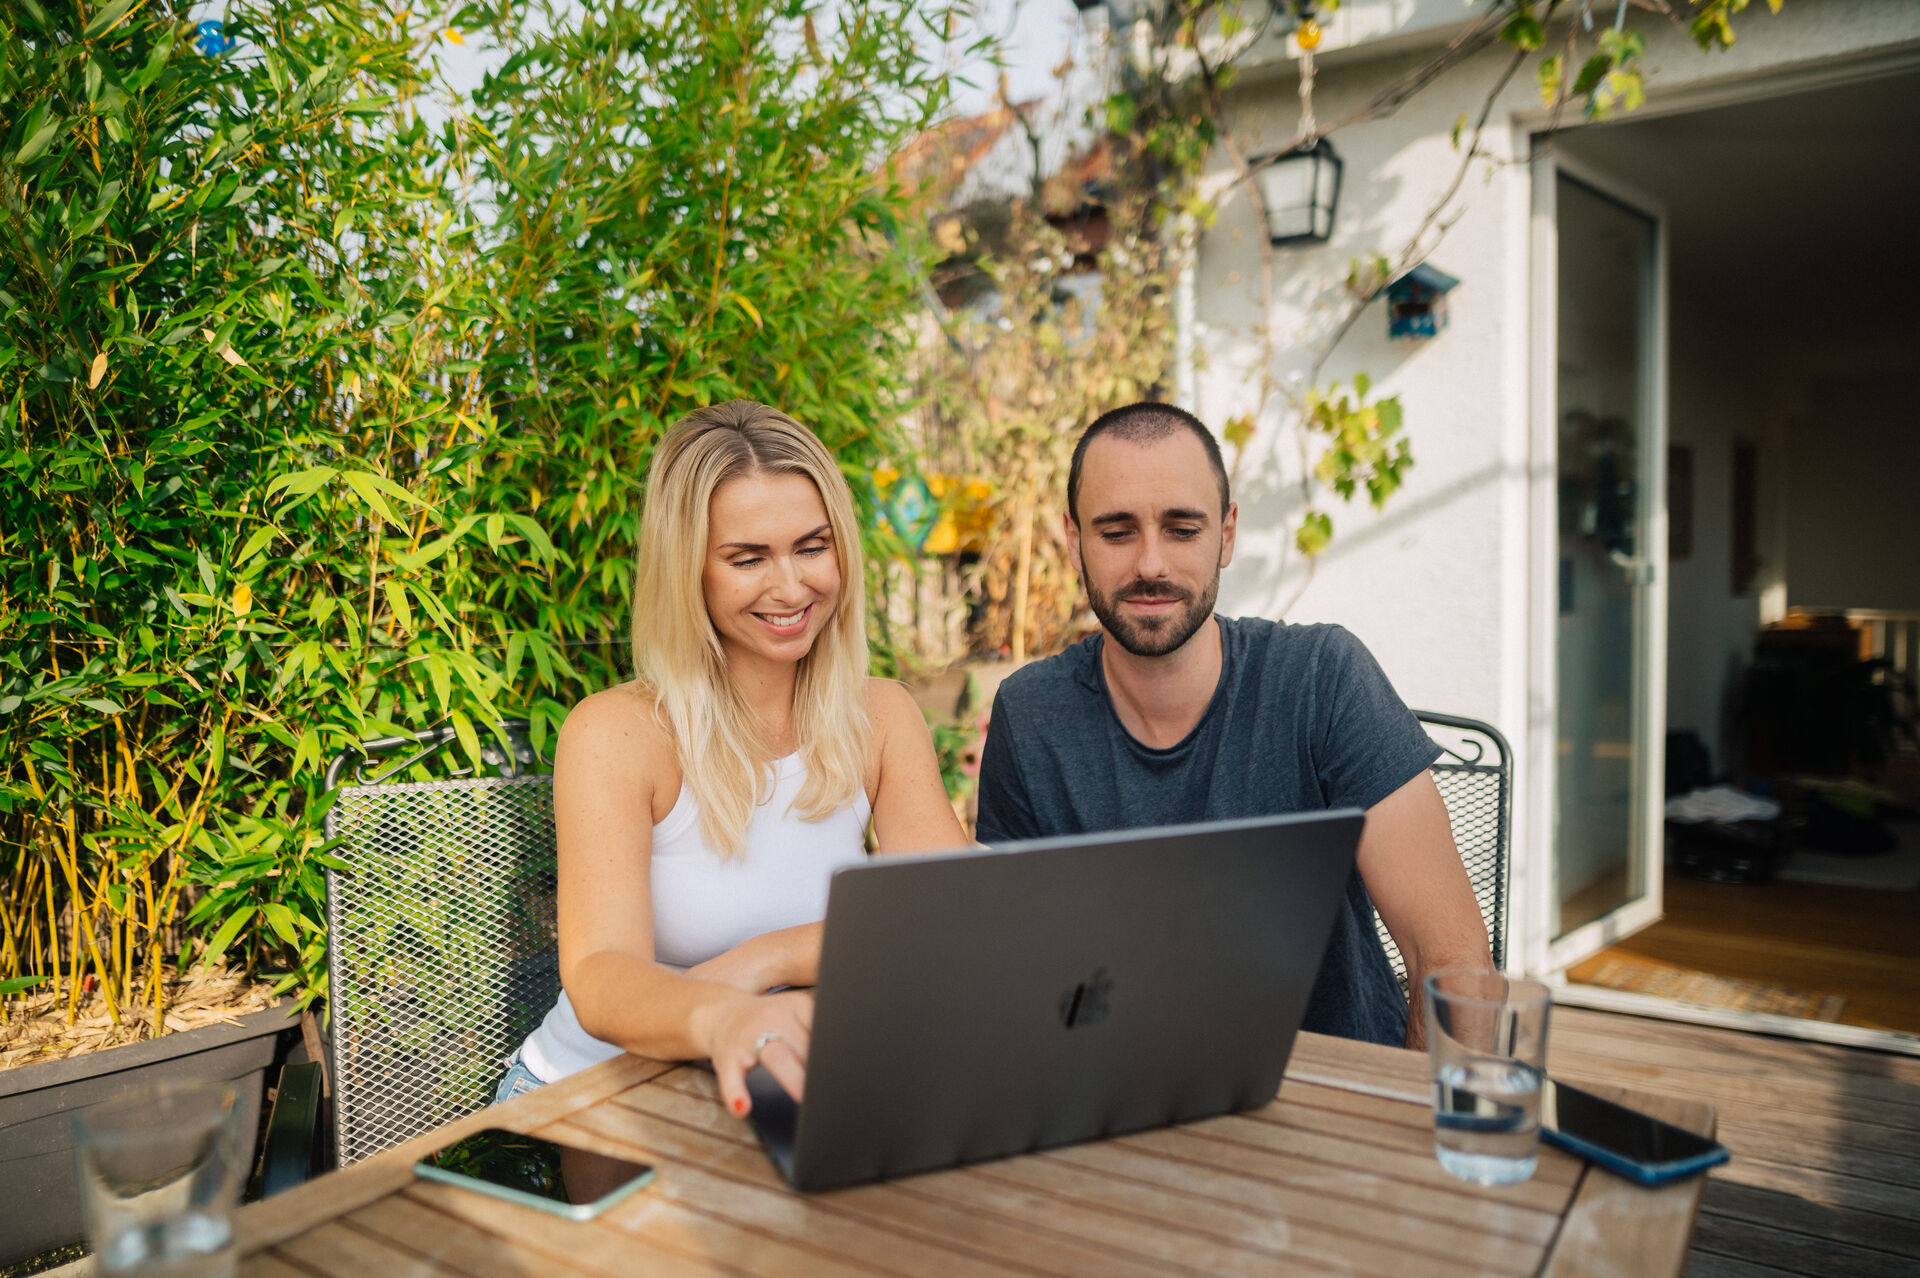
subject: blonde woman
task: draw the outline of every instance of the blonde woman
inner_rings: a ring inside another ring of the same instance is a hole
[[[659,1059],[711,1059],[723,1101],[735,1115],[749,1111],[744,1075],[758,1061],[797,1099],[804,1084],[814,984],[829,877],[836,868],[860,861],[869,819],[880,853],[962,847],[967,843],[943,791],[927,727],[901,684],[868,677],[861,558],[852,497],[830,454],[805,427],[768,406],[738,400],[690,413],[663,437],[650,469],[636,573],[634,639],[637,680],[584,699],[560,732],[554,777],[562,996],[515,1056],[498,1092],[501,1100],[626,1051]]]

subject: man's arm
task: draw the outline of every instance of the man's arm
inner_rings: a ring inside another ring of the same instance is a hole
[[[1019,730],[1012,722],[1014,716],[1006,710],[1002,693],[996,693],[986,737],[982,745],[981,767],[977,783],[976,827],[975,836],[980,843],[989,844],[1043,836],[1034,818],[1013,747],[1013,736]]]
[[[1453,838],[1446,806],[1429,772],[1422,771],[1369,809],[1358,852],[1358,869],[1374,904],[1407,964],[1409,996],[1406,1047],[1423,1049],[1426,1043],[1422,984],[1425,974],[1442,967],[1461,965],[1493,967],[1484,921]]]

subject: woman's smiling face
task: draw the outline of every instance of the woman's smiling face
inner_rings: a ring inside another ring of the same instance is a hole
[[[705,603],[731,665],[758,661],[795,664],[807,654],[837,608],[841,592],[841,574],[833,531],[823,502],[812,480],[803,474],[759,472],[730,479],[716,488],[709,502],[708,536],[702,580]]]

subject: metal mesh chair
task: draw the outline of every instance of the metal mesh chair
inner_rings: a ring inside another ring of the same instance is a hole
[[[1504,968],[1508,898],[1511,791],[1511,754],[1505,738],[1491,725],[1478,720],[1418,710],[1415,714],[1444,753],[1429,769],[1447,806],[1453,836],[1466,868],[1487,928],[1494,966]],[[1376,910],[1375,928],[1404,989],[1408,981],[1405,961]]]
[[[486,760],[500,775],[420,782],[395,782],[454,738],[450,729],[372,742],[335,760],[327,775],[330,786],[350,767],[379,775],[339,788],[325,827],[346,867],[327,874],[330,1029],[336,1151],[344,1166],[488,1104],[508,1056],[550,1007],[558,994],[555,843],[550,776],[523,774],[534,758],[523,737],[511,732],[512,752],[489,746]],[[379,758],[407,747],[418,752],[388,767]]]

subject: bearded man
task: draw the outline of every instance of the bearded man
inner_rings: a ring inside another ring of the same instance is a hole
[[[1454,964],[1492,965],[1485,929],[1429,767],[1439,753],[1363,645],[1343,628],[1214,615],[1221,571],[1232,559],[1237,517],[1218,443],[1200,420],[1170,404],[1138,403],[1102,415],[1082,433],[1071,463],[1064,533],[1101,633],[1008,677],[996,695],[980,773],[977,837],[985,843],[1340,808],[1362,808],[1368,815],[1356,862],[1306,1013],[1305,1030],[1412,1047],[1425,1044],[1418,992],[1425,972]],[[1375,906],[1405,959],[1415,1002],[1411,1012],[1371,922]]]

